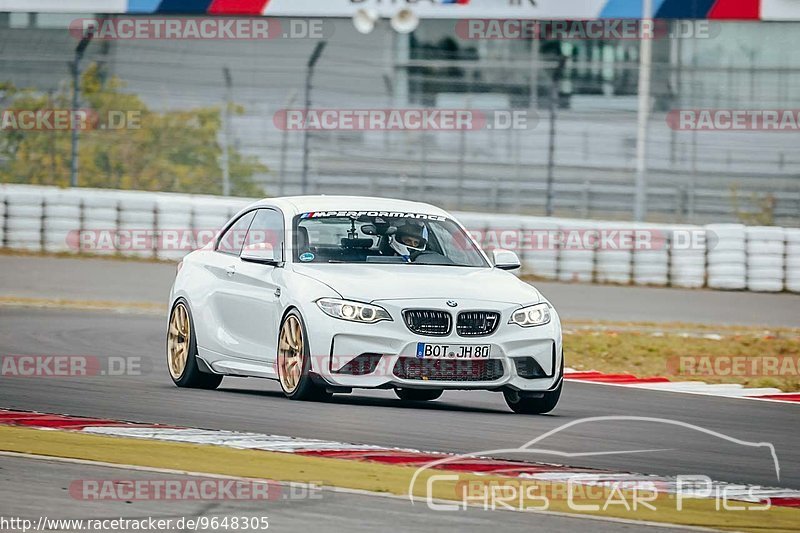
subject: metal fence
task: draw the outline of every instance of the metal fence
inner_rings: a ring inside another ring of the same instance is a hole
[[[349,20],[329,19],[330,37],[317,66],[312,85],[313,108],[499,107],[526,110],[531,127],[523,130],[454,132],[316,131],[309,134],[309,192],[391,195],[430,201],[454,209],[543,214],[550,142],[549,107],[553,62],[542,42],[463,42],[452,36],[453,21],[424,21],[411,37],[378,30],[366,36],[357,33]],[[719,34],[708,40],[666,40],[656,43],[647,152],[648,184],[648,220],[656,222],[753,222],[800,227],[800,165],[795,132],[762,132],[676,131],[667,126],[667,111],[680,108],[731,108],[754,109],[800,108],[800,59],[794,45],[800,35],[800,23],[729,23],[720,23]],[[279,40],[267,42],[114,41],[91,44],[86,57],[127,83],[125,90],[141,96],[150,107],[161,110],[224,105],[228,96],[245,110],[231,120],[229,143],[244,153],[256,156],[270,168],[256,177],[267,195],[301,193],[304,132],[279,130],[272,120],[281,109],[302,107],[307,61],[316,42]],[[559,81],[553,156],[556,216],[631,219],[636,137],[637,42],[598,42],[560,43],[567,59],[563,80]],[[67,84],[75,40],[55,24],[51,27],[0,28],[0,77],[46,92]],[[67,176],[42,176],[41,183],[63,183]]]

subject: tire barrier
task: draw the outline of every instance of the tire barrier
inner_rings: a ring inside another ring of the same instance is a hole
[[[786,290],[800,293],[800,229],[736,224],[711,224],[704,226],[672,224],[644,224],[628,222],[522,216],[464,212],[454,214],[478,244],[488,251],[498,248],[511,249],[519,255],[522,265],[521,274],[547,280],[607,283],[774,292]],[[37,252],[81,253],[179,260],[189,252],[210,242],[221,227],[238,211],[254,199],[102,189],[61,189],[54,187],[0,184],[0,247]]]
[[[708,286],[712,288],[725,289],[744,289],[747,285],[747,256],[746,229],[744,225],[736,224],[712,224],[706,226],[706,230],[711,232],[717,238],[710,241],[707,257]]]

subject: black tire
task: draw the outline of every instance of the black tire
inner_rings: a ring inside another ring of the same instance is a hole
[[[292,309],[283,319],[279,332],[277,362],[277,370],[282,391],[286,397],[292,400],[307,401],[323,401],[331,398],[332,394],[326,391],[324,387],[317,385],[314,381],[311,374],[311,361],[309,345],[305,340],[308,338],[307,331],[301,315],[296,309]],[[281,379],[282,365],[280,364],[281,336],[285,326],[290,319],[296,319],[299,323],[302,334],[303,361],[301,373],[299,381],[293,390],[288,390],[284,385],[284,380]]]
[[[409,389],[399,388],[394,390],[396,394],[401,400],[408,401],[430,401],[438,399],[443,394],[443,390],[439,389]]]
[[[188,339],[188,352],[185,365],[181,374],[177,377],[170,371],[170,375],[175,385],[181,388],[190,388],[212,390],[217,388],[222,381],[223,377],[222,375],[207,373],[200,370],[197,360],[197,349],[194,323],[190,307],[185,299],[181,298],[176,301],[171,311],[167,335],[167,364],[171,366],[170,353],[170,333],[169,328],[173,321],[175,314],[179,307],[185,309],[189,325]]]
[[[526,397],[522,395],[517,391],[509,389],[503,391],[504,397],[507,404],[515,413],[522,414],[544,414],[550,412],[556,407],[559,401],[563,384],[563,378],[557,388],[551,391],[544,392],[542,397]]]

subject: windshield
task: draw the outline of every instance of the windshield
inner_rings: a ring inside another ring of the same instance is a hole
[[[488,263],[468,235],[453,221],[444,217],[434,215],[407,213],[317,212],[303,214],[295,218],[295,233],[294,260],[303,263],[387,263],[405,264],[409,263],[466,267],[489,267]]]

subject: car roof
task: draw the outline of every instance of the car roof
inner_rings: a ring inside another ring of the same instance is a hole
[[[440,208],[424,203],[405,200],[376,197],[326,195],[312,195],[310,196],[302,196],[267,198],[259,201],[252,206],[273,206],[281,208],[288,215],[296,215],[304,213],[319,211],[381,211],[408,212],[444,216],[451,218],[450,214]]]

